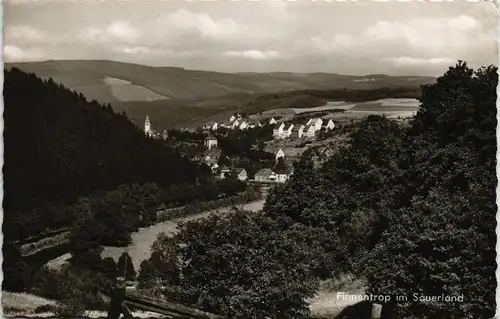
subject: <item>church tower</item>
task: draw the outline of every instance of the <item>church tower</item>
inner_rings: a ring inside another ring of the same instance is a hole
[[[145,129],[144,129],[146,134],[149,134],[151,131],[151,124],[148,116],[146,116],[145,125]]]

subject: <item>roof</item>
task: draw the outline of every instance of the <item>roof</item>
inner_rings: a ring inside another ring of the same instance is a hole
[[[254,175],[256,176],[268,176],[273,174],[274,173],[271,169],[267,168],[263,169],[259,171]]]
[[[285,174],[287,175],[291,173],[291,170],[287,169],[283,170],[281,170],[276,172],[276,174]]]
[[[207,140],[217,140],[214,136],[210,135],[211,136],[208,136],[204,139]]]
[[[236,173],[241,173],[243,171],[247,172],[246,171],[244,168],[235,168],[231,170]]]
[[[311,125],[307,125],[304,129],[306,131],[310,129],[312,126],[314,129],[314,125],[310,124]]]

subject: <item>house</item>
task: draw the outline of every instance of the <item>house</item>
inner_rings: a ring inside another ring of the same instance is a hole
[[[268,182],[275,181],[276,177],[274,172],[270,169],[268,167],[257,172],[254,179],[257,182]]]
[[[290,176],[290,172],[285,170],[283,171],[276,172],[276,181],[280,183],[284,183],[288,180]]]
[[[292,131],[292,138],[301,138],[303,136],[304,132],[305,125],[297,125],[296,127],[295,125]]]
[[[249,122],[249,126],[248,126],[249,128],[262,127],[262,125],[260,121],[258,120],[253,120]]]
[[[164,130],[162,134],[162,136],[164,140],[168,139],[168,131],[166,130]]]
[[[243,168],[235,168],[232,170],[232,174],[234,174],[237,178],[237,179],[241,181],[245,181],[249,178],[248,177],[246,170]]]
[[[246,121],[242,121],[240,125],[239,124],[239,129],[242,130],[244,130],[248,128],[249,126],[249,125]]]
[[[273,118],[275,117],[272,117],[269,122],[270,125],[275,124],[277,124],[277,121]]]
[[[216,138],[212,136],[209,136],[205,138],[204,143],[205,147],[206,147],[210,150],[212,148],[217,147],[218,143]]]
[[[234,120],[231,125],[231,128],[234,129],[238,128],[240,124],[238,120]]]
[[[273,137],[277,139],[282,138],[283,136],[283,131],[285,127],[285,124],[283,123],[279,123],[281,124],[276,124],[276,125],[273,129]]]
[[[320,118],[312,118],[314,119],[310,119],[306,124],[307,125],[312,125],[314,126],[316,131],[320,130],[322,126],[323,122],[324,121]]]
[[[330,119],[325,126],[324,125],[325,130],[332,130],[336,127],[335,126],[334,122]]]
[[[211,125],[211,129],[215,131],[218,129],[218,124],[219,123],[215,122]]]
[[[215,174],[217,171],[219,167],[220,166],[216,163],[214,164],[210,167],[213,174]]]
[[[235,115],[232,115],[229,120],[230,124],[231,123],[236,120],[236,119]]]
[[[277,162],[279,158],[284,158],[285,156],[285,154],[282,149],[279,149],[276,153],[275,155],[276,159]]]
[[[294,124],[290,124],[289,126],[284,128],[283,132],[283,136],[284,138],[288,138],[291,137],[292,133],[292,130],[294,126]]]
[[[308,138],[311,138],[315,136],[316,130],[314,125],[308,125],[304,128],[304,132]]]
[[[222,179],[226,178],[226,174],[227,176],[231,171],[230,169],[226,167],[222,167],[220,171],[220,178]]]

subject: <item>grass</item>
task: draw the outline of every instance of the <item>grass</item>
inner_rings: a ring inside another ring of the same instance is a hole
[[[15,314],[13,313],[28,314],[35,313],[37,309],[40,309],[40,307],[55,307],[58,303],[55,301],[44,298],[34,295],[26,293],[17,293],[2,291],[2,306],[4,314]]]
[[[321,282],[318,292],[315,297],[309,300],[311,313],[312,317],[333,318],[337,315],[346,307],[357,302],[355,301],[343,301],[338,297],[337,293],[343,293],[347,295],[363,295],[365,292],[365,285],[363,281],[349,274],[345,274],[337,278],[332,278]]]
[[[67,243],[69,241],[69,237],[70,233],[68,232],[61,233],[50,237],[43,238],[36,242],[23,245],[20,250],[23,256],[30,255],[45,249],[55,246]]]
[[[54,317],[58,312],[59,314],[61,308],[58,302],[27,293],[15,293],[2,291],[2,309],[4,315],[13,316],[21,316],[36,315],[36,317]],[[107,313],[105,311],[87,310],[82,313],[83,317],[95,318],[106,317]],[[156,318],[163,317],[163,315],[150,312],[139,311],[133,312],[133,316],[137,318]]]

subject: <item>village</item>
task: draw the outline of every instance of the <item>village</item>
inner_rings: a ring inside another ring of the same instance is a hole
[[[258,118],[254,115],[245,116],[235,112],[227,120],[221,122],[213,121],[195,129],[182,128],[179,131],[190,137],[184,138],[174,138],[171,130],[164,130],[160,133],[153,129],[150,118],[146,116],[144,127],[145,135],[157,139],[182,141],[191,145],[191,149],[195,148],[198,152],[183,152],[193,161],[207,166],[216,179],[222,179],[232,177],[242,182],[259,183],[285,183],[293,173],[293,161],[299,158],[301,151],[297,152],[298,147],[315,141],[320,134],[333,131],[336,126],[332,119],[323,119],[319,117],[309,118],[302,123],[293,123],[276,116]],[[231,135],[237,135],[241,136],[250,135],[256,131],[264,132],[254,141],[261,146],[252,145],[253,148],[260,148],[261,152],[267,152],[267,161],[260,160],[259,170],[253,171],[244,165],[239,166],[228,157],[220,140]],[[206,136],[202,141],[199,136]],[[272,160],[268,160],[272,155]]]

